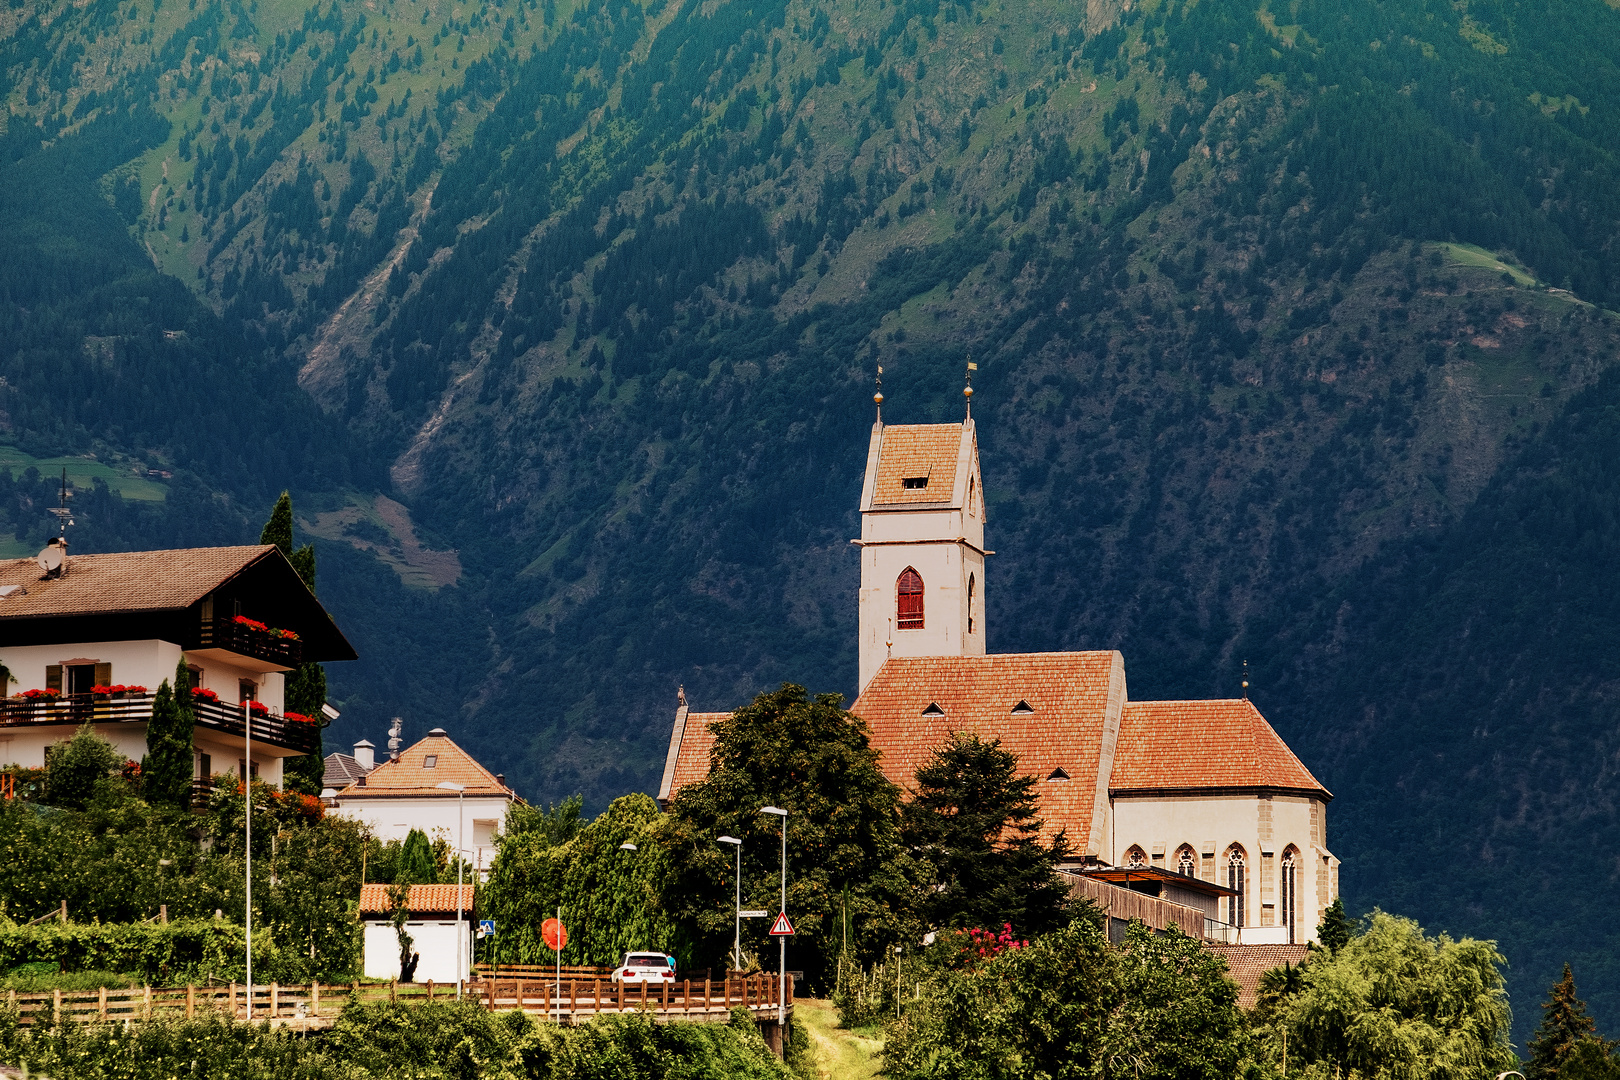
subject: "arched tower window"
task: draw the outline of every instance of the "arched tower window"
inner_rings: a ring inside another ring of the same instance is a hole
[[[1228,924],[1241,929],[1244,925],[1246,893],[1246,859],[1244,850],[1241,846],[1234,844],[1227,851],[1228,875],[1227,887],[1235,891],[1236,895],[1228,898]]]
[[[1132,868],[1145,868],[1147,864],[1147,857],[1145,852],[1139,845],[1132,845],[1126,853],[1126,866]]]
[[[971,635],[975,630],[975,616],[976,584],[975,575],[970,573],[968,582],[967,597],[968,616],[967,621],[967,632]]]
[[[1195,851],[1190,845],[1184,844],[1177,850],[1177,874],[1191,878],[1197,876],[1197,859]]]
[[[1296,944],[1297,906],[1297,885],[1299,854],[1295,846],[1291,845],[1284,852],[1280,865],[1280,880],[1279,885],[1282,919],[1287,929],[1287,943]]]
[[[924,628],[924,609],[923,582],[920,576],[914,568],[908,566],[900,575],[897,582],[897,628],[903,630]]]

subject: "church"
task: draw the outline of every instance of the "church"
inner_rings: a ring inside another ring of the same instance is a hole
[[[1213,933],[1249,945],[1301,945],[1309,940],[1338,891],[1338,862],[1327,846],[1326,808],[1331,797],[1249,700],[1133,701],[1128,692],[1124,657],[1117,651],[998,654],[986,651],[986,512],[972,412],[961,424],[884,425],[879,396],[861,495],[859,622],[859,695],[850,710],[867,721],[886,776],[908,790],[916,770],[954,732],[998,740],[1038,782],[1040,814],[1048,838],[1062,830],[1081,867],[1141,868],[1160,881],[1173,874],[1221,887]],[[658,797],[665,806],[681,787],[708,774],[713,723],[728,714],[692,712],[681,698]]]

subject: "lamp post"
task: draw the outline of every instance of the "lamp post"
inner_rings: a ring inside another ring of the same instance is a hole
[[[242,763],[245,816],[245,933],[246,1019],[251,1024],[253,1017],[252,938],[252,900],[251,877],[252,873],[251,832],[251,700],[244,697],[242,704],[244,719],[244,758]]]
[[[768,806],[760,809],[759,813],[777,816],[781,819],[781,903],[780,912],[785,914],[786,900],[786,831],[788,811],[774,806]],[[779,935],[779,977],[778,1022],[779,1028],[785,1021],[785,983],[786,979],[785,962],[785,935]]]
[[[457,1000],[462,997],[464,953],[468,950],[462,950],[460,936],[463,932],[462,911],[462,878],[463,868],[461,852],[464,835],[464,799],[465,785],[446,781],[436,784],[437,788],[456,792],[458,799],[458,837],[456,854],[457,862],[457,935],[456,962]]]
[[[735,884],[736,884],[734,955],[733,971],[740,971],[741,967],[740,958],[740,926],[741,922],[740,905],[740,850],[743,840],[728,835],[724,835],[717,838],[717,842],[734,846],[736,858]]]

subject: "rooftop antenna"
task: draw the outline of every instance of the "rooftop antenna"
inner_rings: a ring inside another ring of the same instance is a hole
[[[963,393],[966,403],[966,418],[971,420],[971,400],[973,393],[971,383],[972,373],[977,370],[977,364],[971,361],[971,353],[969,353],[966,368],[965,378],[966,382]]]
[[[62,471],[59,507],[46,508],[58,521],[58,535],[39,554],[36,560],[44,571],[46,577],[61,577],[66,575],[67,528],[74,524],[71,511],[67,506],[67,500],[72,496],[66,485],[65,466]]]
[[[397,761],[399,756],[399,749],[402,744],[401,734],[402,726],[402,718],[395,716],[388,730],[389,737],[387,744],[390,761]]]
[[[1243,676],[1241,686],[1242,686],[1243,700],[1248,701],[1249,678],[1248,677],[1248,660],[1243,660]]]
[[[881,424],[881,406],[884,400],[884,396],[882,392],[882,381],[883,369],[880,363],[877,365],[876,386],[876,392],[873,399],[877,410],[877,422]]]

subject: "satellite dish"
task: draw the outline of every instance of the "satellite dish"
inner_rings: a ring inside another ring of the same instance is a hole
[[[45,547],[36,558],[38,565],[48,574],[60,569],[63,561],[63,552],[61,547],[53,543]]]

